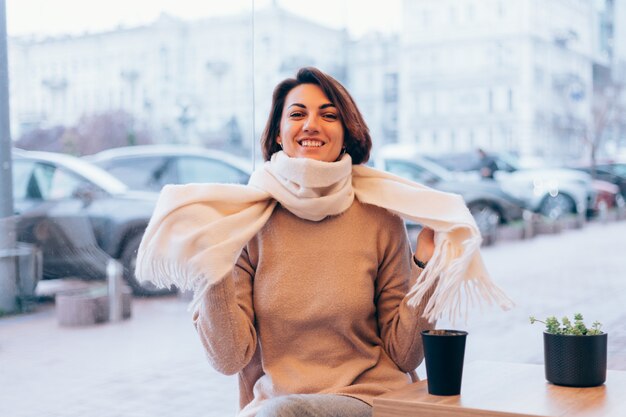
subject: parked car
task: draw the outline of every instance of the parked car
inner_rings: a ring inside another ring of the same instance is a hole
[[[575,214],[585,215],[594,206],[595,196],[591,177],[587,174],[575,170],[563,168],[522,168],[512,155],[487,153],[496,162],[498,169],[494,174],[495,180],[500,183],[505,191],[524,201],[529,209],[552,219],[556,219],[569,214]],[[427,156],[427,159],[455,172],[478,172],[481,162],[477,152],[461,152]]]
[[[522,219],[525,206],[523,201],[503,191],[499,184],[493,181],[477,181],[473,175],[457,175],[434,163],[418,155],[414,151],[401,147],[387,146],[379,151],[375,156],[373,162],[374,166],[394,174],[431,187],[443,191],[460,194],[464,199],[467,206],[474,217],[482,234],[486,235],[490,233],[499,225]]]
[[[589,164],[570,166],[570,168],[582,171],[592,175],[596,179],[610,182],[618,186],[622,197],[626,199],[626,162],[612,161],[600,161],[596,163],[594,170]]]
[[[145,145],[109,149],[93,155],[85,157],[86,160],[101,167],[127,185],[130,189],[141,190],[160,191],[165,184],[179,184],[205,182],[238,183],[247,183],[251,172],[251,164],[242,159],[227,153],[199,147],[180,145]]]
[[[41,248],[43,255],[43,279],[50,279],[74,276],[86,279],[102,279],[106,277],[106,264],[112,258],[118,259],[124,266],[124,277],[135,293],[143,295],[156,295],[170,293],[176,289],[160,289],[149,283],[139,283],[133,275],[137,249],[156,202],[157,194],[145,192],[130,192],[126,186],[104,170],[75,157],[58,153],[25,151],[15,149],[12,153],[13,165],[13,187],[17,234],[18,240],[36,245]]]

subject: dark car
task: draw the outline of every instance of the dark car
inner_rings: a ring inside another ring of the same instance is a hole
[[[124,267],[124,276],[135,294],[150,295],[170,293],[175,289],[159,289],[148,283],[138,283],[133,274],[137,249],[156,202],[157,193],[130,192],[125,185],[101,169],[75,157],[56,153],[13,150],[13,184],[18,240],[37,245],[43,251],[43,280],[73,276],[86,279],[103,279],[106,275],[106,264],[112,258],[120,260]]]
[[[178,145],[147,145],[115,148],[103,151],[97,154],[85,157],[86,160],[101,167],[124,183],[133,190],[141,190],[160,191],[165,184],[180,184],[206,182],[233,183],[247,183],[251,172],[251,168],[247,161],[227,153],[194,146]]]
[[[590,175],[570,169],[546,166],[544,160],[539,166],[531,167],[522,167],[517,158],[512,155],[503,153],[486,153],[486,156],[496,163],[497,169],[494,173],[494,178],[506,192],[524,201],[526,207],[551,219],[556,219],[569,215],[589,214],[593,210],[596,194]],[[454,172],[479,172],[483,163],[478,152],[470,151],[425,156],[426,159]]]
[[[440,166],[417,156],[410,156],[403,152],[399,153],[393,152],[382,152],[377,155],[374,166],[394,174],[431,187],[443,191],[460,194],[464,199],[467,206],[475,219],[477,224],[483,235],[489,236],[498,225],[522,219],[525,206],[522,200],[516,198],[503,191],[501,187],[495,181],[477,181],[470,179],[464,180],[465,175],[455,175],[447,171]]]
[[[612,183],[618,186],[622,197],[626,199],[626,162],[606,161],[601,161],[596,164],[594,169],[589,165],[582,165],[572,166],[571,168],[576,169],[591,174],[594,178]]]

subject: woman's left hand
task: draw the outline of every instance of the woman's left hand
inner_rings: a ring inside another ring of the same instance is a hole
[[[434,251],[435,244],[434,241],[434,230],[426,227],[424,227],[417,237],[417,243],[415,255],[415,258],[424,263],[426,263],[432,258]]]

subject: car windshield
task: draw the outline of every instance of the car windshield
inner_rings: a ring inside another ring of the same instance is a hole
[[[618,175],[624,177],[626,177],[626,164],[615,164],[611,167],[613,167],[613,172]]]
[[[62,155],[57,155],[58,159],[58,163],[64,166],[70,170],[82,176],[108,193],[115,195],[124,193],[128,190],[127,186],[107,172],[100,168],[80,159],[69,157]]]
[[[518,170],[522,168],[520,164],[519,157],[518,159],[515,155],[508,153],[500,153],[502,154],[498,154],[498,159],[499,159],[506,164],[510,166],[512,170]]]
[[[429,160],[441,166],[450,171],[458,172],[462,172],[478,170],[479,168],[480,161],[477,154],[469,153],[458,154],[450,154],[432,155],[425,157]]]

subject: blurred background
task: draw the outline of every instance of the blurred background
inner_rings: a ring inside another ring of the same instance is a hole
[[[412,144],[427,153],[480,148],[567,163],[623,153],[626,143],[624,134],[623,89],[626,54],[625,10],[621,0],[538,1],[472,0],[359,2],[350,0],[307,2],[284,1],[174,2],[106,2],[7,0],[12,138],[16,146],[83,155],[118,146],[153,143],[191,144],[220,149],[250,157],[267,117],[273,87],[300,67],[314,65],[331,74],[348,87],[368,121],[377,148],[390,143]]]
[[[132,272],[136,250],[159,190],[167,183],[212,182],[244,183],[261,158],[258,141],[268,115],[273,86],[304,66],[318,66],[347,86],[365,116],[374,139],[372,165],[439,189],[462,194],[488,244],[495,242],[498,228],[535,221],[575,218],[578,223],[623,208],[626,189],[626,92],[626,2],[622,0],[479,0],[357,2],[352,0],[308,2],[282,1],[193,1],[111,2],[7,0],[10,145],[12,149],[12,192],[0,196],[11,201],[16,241],[35,246],[43,255],[42,278],[102,277],[109,257],[122,261],[126,279],[137,294],[163,294],[135,282]]]
[[[273,87],[303,66],[316,66],[346,85],[369,124],[374,144],[371,165],[442,190],[461,194],[481,229],[485,246],[493,246],[488,265],[506,287],[507,264],[526,256],[524,251],[508,253],[506,243],[612,221],[624,223],[626,186],[626,0],[322,0],[306,2],[288,0],[164,1],[6,0],[8,105],[3,131],[0,255],[0,316],[42,311],[57,294],[77,290],[76,282],[103,285],[108,277],[107,267],[113,259],[122,265],[122,277],[135,297],[151,296],[150,303],[187,299],[174,288],[162,289],[134,280],[133,271],[138,246],[161,188],[170,183],[211,182],[246,183],[252,170],[262,161],[258,140],[267,120]],[[602,278],[589,269],[575,296],[552,289],[570,311],[590,284]],[[616,232],[610,242],[590,237],[590,242],[604,242],[603,258],[620,259],[624,236]],[[597,288],[614,295],[625,289],[613,278]],[[601,295],[582,304],[597,313],[605,312]],[[607,261],[597,271],[610,276],[624,271]],[[557,250],[543,263],[559,270]],[[420,225],[407,224],[413,242]],[[566,258],[571,261],[592,255],[582,252]],[[626,341],[625,328],[617,335]]]

